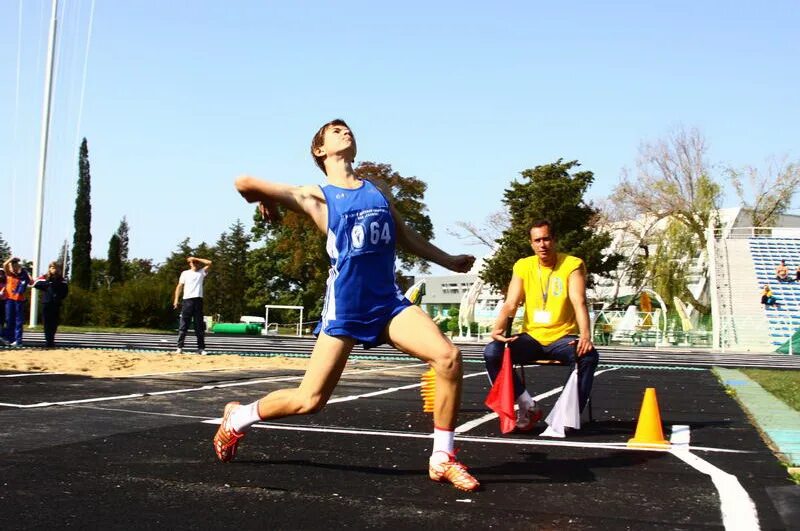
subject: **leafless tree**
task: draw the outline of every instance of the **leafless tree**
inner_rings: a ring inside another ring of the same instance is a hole
[[[752,212],[752,222],[754,227],[760,227],[773,226],[779,216],[791,208],[792,199],[800,186],[800,165],[795,162],[790,163],[785,156],[780,159],[774,158],[768,160],[763,169],[752,166],[747,166],[740,168],[727,168],[726,172],[729,177],[744,208]]]

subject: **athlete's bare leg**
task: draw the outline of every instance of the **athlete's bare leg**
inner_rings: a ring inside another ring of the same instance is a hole
[[[258,415],[263,420],[274,419],[292,415],[315,413],[323,408],[332,394],[340,378],[345,366],[349,355],[355,343],[353,339],[349,338],[329,336],[321,332],[313,349],[307,369],[299,387],[279,390],[270,393],[258,401]]]
[[[429,316],[417,306],[410,306],[392,319],[387,328],[388,337],[391,343],[402,351],[429,363],[434,370],[436,377],[436,389],[434,407],[434,425],[439,428],[451,429],[455,427],[461,399],[462,374],[463,370],[460,351],[439,329]]]

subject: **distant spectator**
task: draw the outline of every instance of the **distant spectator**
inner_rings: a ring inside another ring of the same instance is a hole
[[[27,271],[21,266],[19,257],[12,257],[5,261],[3,266],[6,276],[6,297],[4,338],[14,347],[22,346],[22,340],[24,317],[24,310],[27,290],[31,282],[31,278]]]
[[[789,277],[789,273],[788,268],[785,264],[785,260],[781,260],[780,265],[776,269],[776,280],[783,283],[788,282],[794,281]]]
[[[764,286],[761,297],[761,302],[765,307],[774,306],[779,306],[779,304],[768,284]]]
[[[55,347],[55,336],[60,320],[60,310],[62,302],[68,295],[68,284],[62,275],[59,263],[54,261],[49,264],[48,270],[47,274],[41,276],[34,282],[33,287],[43,291],[42,308],[45,339],[47,348],[51,348]]]
[[[795,281],[798,282],[800,282],[800,266],[798,266],[796,272],[796,277]]]
[[[5,312],[6,296],[5,292],[6,284],[6,275],[4,270],[0,268],[0,344],[8,344],[2,336],[5,324]]]

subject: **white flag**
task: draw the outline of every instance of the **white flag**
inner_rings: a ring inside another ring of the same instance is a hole
[[[540,436],[565,438],[565,427],[580,429],[580,415],[578,385],[578,372],[576,366],[572,372],[559,397],[551,412],[545,420],[549,427]]]

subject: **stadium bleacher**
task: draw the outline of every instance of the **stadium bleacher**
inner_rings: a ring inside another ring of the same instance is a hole
[[[769,284],[780,306],[776,307],[766,307],[765,311],[769,326],[770,339],[773,345],[779,346],[786,342],[800,326],[800,283],[794,282],[777,282],[775,271],[782,259],[789,269],[789,278],[795,280],[795,269],[800,265],[800,238],[751,238],[748,243],[756,274],[757,289],[759,294],[765,284]]]

